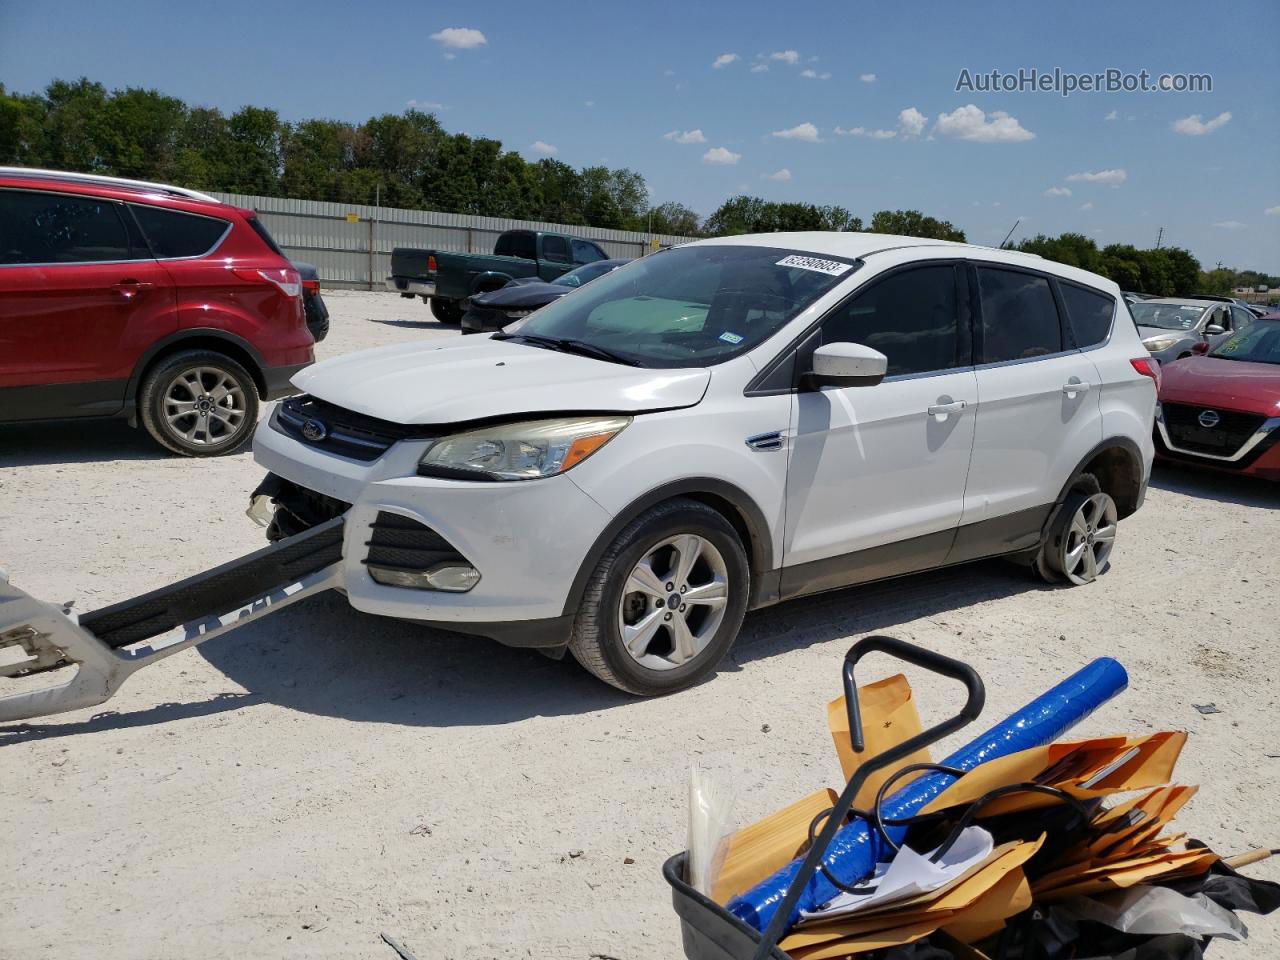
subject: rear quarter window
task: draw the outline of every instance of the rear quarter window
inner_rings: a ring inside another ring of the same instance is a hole
[[[1115,310],[1115,300],[1110,296],[1066,282],[1060,282],[1059,287],[1066,309],[1069,324],[1077,347],[1083,349],[1094,346],[1106,340],[1109,335]]]
[[[202,256],[212,251],[230,226],[227,220],[137,204],[130,204],[131,208],[156,257],[162,259],[184,258]]]

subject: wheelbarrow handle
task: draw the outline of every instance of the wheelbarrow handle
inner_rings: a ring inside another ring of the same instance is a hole
[[[985,701],[985,689],[981,678],[973,668],[963,662],[892,637],[875,635],[857,641],[846,655],[843,676],[849,715],[851,740],[855,751],[861,753],[865,746],[854,674],[857,663],[867,654],[881,652],[936,673],[959,680],[966,686],[966,701],[958,713],[860,764],[832,809],[761,937],[753,960],[767,960],[779,940],[804,890],[870,774],[889,766],[965,726],[980,715]]]

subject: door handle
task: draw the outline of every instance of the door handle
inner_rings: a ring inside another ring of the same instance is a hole
[[[140,281],[133,279],[124,279],[112,285],[112,289],[125,299],[131,299],[141,292],[151,289],[154,285],[152,282]]]
[[[1062,393],[1069,395],[1086,392],[1090,389],[1091,384],[1080,380],[1075,377],[1062,386]]]
[[[944,416],[963,411],[967,405],[965,401],[953,401],[949,402],[941,402],[930,405],[927,409],[928,416]]]

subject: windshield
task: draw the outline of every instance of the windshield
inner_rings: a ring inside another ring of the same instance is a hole
[[[1263,321],[1255,323],[1227,339],[1210,352],[1210,356],[1225,359],[1274,364],[1280,364],[1280,322]]]
[[[556,301],[506,329],[507,337],[529,337],[591,345],[643,366],[671,368],[713,365],[752,349],[859,267],[853,260],[812,256],[785,249],[751,246],[709,245],[682,247],[647,256],[603,276],[579,292]]]
[[[554,284],[575,287],[579,287],[616,268],[618,264],[612,261],[599,261],[584,265],[568,272],[551,282]]]
[[[1193,328],[1209,307],[1163,303],[1139,302],[1130,305],[1130,311],[1137,325],[1173,330],[1185,331]]]

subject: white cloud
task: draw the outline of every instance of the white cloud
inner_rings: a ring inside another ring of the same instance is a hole
[[[971,104],[957,108],[949,114],[943,113],[938,116],[937,131],[941,134],[975,142],[1019,142],[1033,139],[1036,135],[1022,127],[1017,119],[1002,111],[996,111],[988,115],[975,105]]]
[[[772,132],[771,136],[786,139],[793,139],[816,143],[820,141],[818,128],[812,122],[803,122],[792,128]]]
[[[1232,117],[1231,112],[1224,112],[1206,122],[1202,121],[1202,115],[1194,114],[1174,121],[1171,128],[1176,132],[1186,135],[1196,136],[1208,134],[1220,128],[1230,121]]]
[[[768,63],[757,62],[750,68],[750,72],[755,73],[759,73],[768,72],[769,68]]]
[[[1241,230],[1247,228],[1247,224],[1236,220],[1225,220],[1212,223],[1215,228],[1230,230]]]
[[[1072,196],[1072,192],[1070,188],[1055,186],[1044,191],[1044,197]]]
[[[445,60],[453,60],[457,58],[457,54],[453,52],[447,52],[443,55]]]
[[[742,156],[740,154],[732,152],[726,148],[722,147],[717,147],[708,150],[702,157],[702,162],[707,164],[716,165],[736,165]]]
[[[904,137],[918,136],[922,133],[927,123],[927,117],[913,106],[899,112],[899,126]]]
[[[680,144],[703,143],[707,142],[705,136],[700,128],[696,128],[688,131],[673,130],[663,135],[665,139],[671,140]]]
[[[782,168],[771,174],[762,175],[762,178],[777,181],[788,181],[792,179],[792,174],[788,168]]]
[[[487,38],[479,29],[450,27],[433,34],[429,37],[445,47],[464,50],[476,48],[487,44]]]
[[[805,69],[801,74],[802,77],[813,79],[828,80],[832,76],[830,72],[819,73],[812,69]]]
[[[595,105],[595,100],[588,100],[584,102],[584,106],[589,108]]]
[[[1069,182],[1086,182],[1101,183],[1116,187],[1127,180],[1127,172],[1121,168],[1091,171],[1075,173],[1065,177]]]
[[[429,111],[434,110],[443,110],[448,108],[443,103],[432,101],[421,101],[414,99],[409,99],[406,104],[409,108],[413,109]]]
[[[866,84],[874,83],[878,79],[876,73],[864,73],[859,76],[860,81]]]
[[[838,135],[863,135],[866,133],[866,129],[860,126],[851,128],[844,128],[837,125],[834,129],[834,133]]]
[[[552,156],[558,152],[557,147],[541,140],[536,140],[529,148],[531,152],[544,156]]]
[[[1104,120],[1109,121],[1115,121],[1119,119],[1118,111],[1113,108],[1104,118]]]
[[[671,69],[667,69],[663,71],[663,76],[670,77],[675,75],[675,71]]]
[[[1271,216],[1280,216],[1280,205],[1265,208],[1264,215]]]
[[[726,53],[718,56],[711,66],[716,69],[722,68],[740,59],[739,55],[735,53]]]
[[[770,59],[783,62],[790,64],[796,64],[800,59],[800,55],[796,50],[788,49],[789,50],[773,52],[769,56]]]
[[[1086,211],[1094,209],[1094,203],[1091,201],[1087,201],[1079,206],[1079,210]]]

